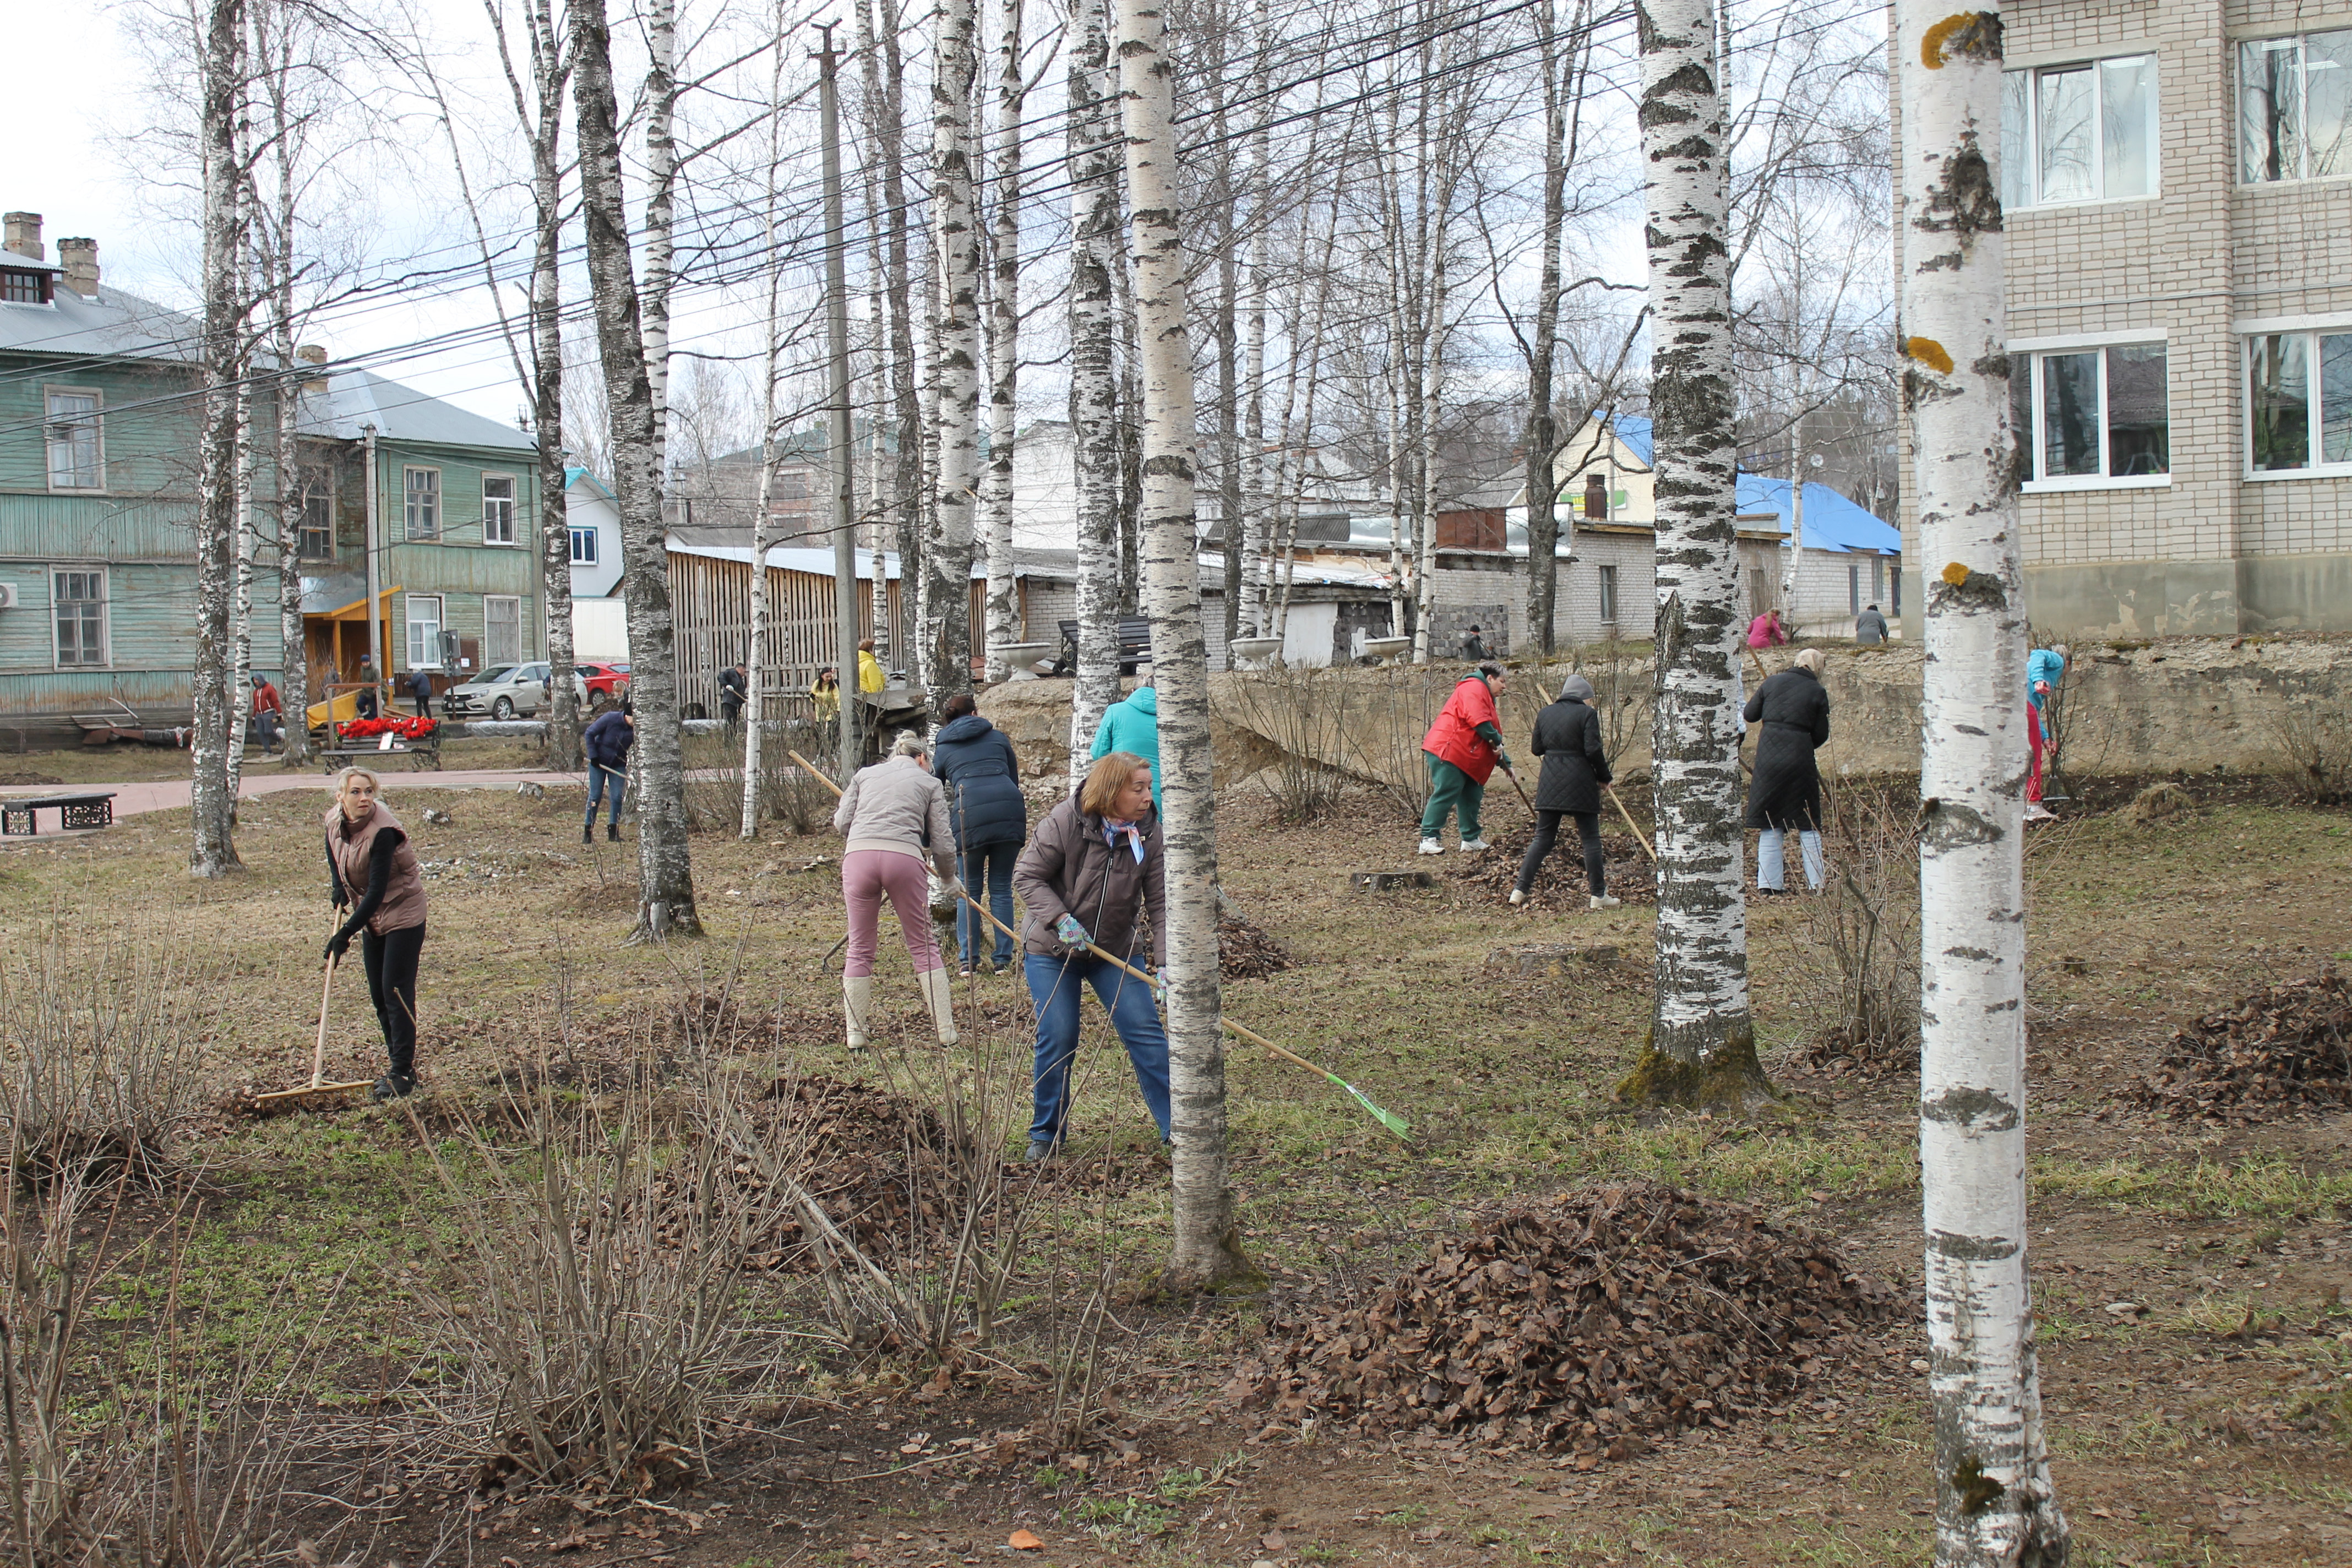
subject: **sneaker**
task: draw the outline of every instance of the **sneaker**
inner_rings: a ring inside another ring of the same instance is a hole
[[[1011,961],[1007,959],[993,959],[992,962],[992,973],[1000,975],[1005,973],[1011,966]]]
[[[371,1087],[371,1100],[380,1102],[406,1097],[414,1093],[418,1086],[416,1079],[411,1074],[388,1073]]]
[[[1509,903],[1514,906],[1523,905],[1527,900],[1528,895],[1524,889],[1514,888],[1508,897]]]
[[[1054,1145],[1049,1140],[1033,1139],[1028,1142],[1024,1156],[1024,1163],[1032,1164],[1045,1163],[1054,1156]]]
[[[2056,814],[2051,811],[2042,802],[2031,802],[2026,805],[2023,819],[2028,822],[2056,820]]]
[[[1491,847],[1482,837],[1475,839],[1467,839],[1460,841],[1459,847],[1460,853],[1468,854],[1482,852]]]
[[[1590,896],[1589,907],[1594,910],[1610,909],[1621,907],[1622,900],[1615,897],[1602,894]]]
[[[1424,837],[1420,842],[1417,852],[1422,855],[1443,855],[1444,847],[1435,837]]]

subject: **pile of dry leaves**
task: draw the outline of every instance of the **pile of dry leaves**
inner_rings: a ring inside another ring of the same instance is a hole
[[[1621,1458],[1659,1434],[1730,1420],[1780,1400],[1891,1310],[1893,1297],[1879,1280],[1853,1272],[1819,1236],[1768,1222],[1758,1210],[1654,1183],[1637,1182],[1575,1192],[1506,1214],[1470,1237],[1432,1246],[1429,1258],[1353,1308],[1302,1307],[1272,1321],[1262,1359],[1244,1363],[1227,1393],[1279,1418],[1309,1411],[1371,1431],[1458,1432],[1485,1444]]]
[[[2154,1072],[2134,1090],[2133,1099],[2174,1116],[2218,1125],[2248,1124],[2302,1109],[2334,1109],[2352,1104],[2352,984],[2332,971],[2311,979],[2265,988],[2177,1032]]]
[[[1481,854],[1447,858],[1444,864],[1457,886],[1507,900],[1535,829],[1516,805],[1507,817],[1491,810],[1484,826],[1485,840],[1494,847]],[[1579,836],[1573,819],[1564,819],[1554,847],[1536,877],[1527,907],[1551,912],[1586,909],[1589,893]],[[1629,904],[1655,902],[1655,878],[1647,858],[1631,836],[1603,828],[1602,846],[1606,859],[1604,880],[1608,893]]]
[[[1295,962],[1287,950],[1261,928],[1232,912],[1220,912],[1218,926],[1222,978],[1228,979],[1262,978],[1291,968]]]

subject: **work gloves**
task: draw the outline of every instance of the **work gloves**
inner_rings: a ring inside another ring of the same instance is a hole
[[[1153,971],[1152,987],[1156,1000],[1164,1011],[1170,999],[1170,983],[1167,972],[1163,967]]]
[[[1066,913],[1055,921],[1053,929],[1065,945],[1076,949],[1083,949],[1091,944],[1091,937],[1086,928],[1073,916]]]
[[[1515,773],[1515,765],[1507,751],[1500,751],[1498,754],[1498,766],[1507,774]]]
[[[331,962],[338,962],[348,953],[351,939],[349,931],[339,931],[329,940],[325,949],[325,958]]]

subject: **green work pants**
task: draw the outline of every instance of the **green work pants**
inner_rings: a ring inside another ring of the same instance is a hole
[[[1462,769],[1425,751],[1423,754],[1431,783],[1431,794],[1422,819],[1421,829],[1423,838],[1437,838],[1449,814],[1458,814],[1460,837],[1468,843],[1480,840],[1479,816],[1485,786],[1473,781]]]

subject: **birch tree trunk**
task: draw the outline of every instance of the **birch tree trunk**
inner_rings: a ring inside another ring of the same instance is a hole
[[[214,879],[242,868],[232,839],[233,808],[227,769],[234,545],[236,528],[236,386],[243,321],[241,237],[237,221],[237,124],[243,110],[246,81],[242,0],[206,0],[196,15],[202,197],[203,398],[194,535],[196,566],[196,653],[192,677],[192,849],[189,868],[193,876]]]
[[[923,538],[926,481],[923,457],[924,426],[918,386],[909,256],[909,207],[905,188],[904,158],[905,135],[903,64],[899,40],[901,20],[897,0],[879,0],[880,25],[877,30],[865,0],[857,6],[863,79],[871,149],[880,169],[882,216],[887,231],[890,394],[896,418],[894,487],[897,543],[901,563],[902,595],[911,595],[919,579]],[[886,585],[877,574],[874,589],[874,619],[891,652],[903,657],[888,622]]]
[[[1275,111],[1268,75],[1273,46],[1273,30],[1268,0],[1257,0],[1252,82],[1257,114],[1250,142],[1249,208],[1253,228],[1247,260],[1248,309],[1244,354],[1246,394],[1244,430],[1246,457],[1244,476],[1243,571],[1246,621],[1254,636],[1266,635],[1265,559],[1269,542],[1265,383],[1271,249],[1271,123]]]
[[[1118,353],[1117,410],[1113,425],[1118,435],[1119,486],[1118,524],[1120,564],[1118,614],[1125,616],[1142,613],[1140,521],[1144,484],[1144,452],[1141,434],[1144,408],[1139,316],[1130,270],[1123,256],[1115,256],[1112,268]],[[1115,133],[1119,130],[1116,114],[1110,127]]]
[[[289,768],[308,763],[309,755],[307,637],[302,616],[299,540],[305,492],[299,444],[304,384],[297,359],[294,228],[297,210],[296,129],[289,96],[293,60],[290,19],[278,20],[277,31],[267,9],[257,15],[253,31],[260,61],[256,76],[268,100],[273,184],[269,214],[261,243],[256,247],[278,374],[271,384],[280,657],[283,762]]]
[[[1569,84],[1562,80],[1554,0],[1539,0],[1536,12],[1544,113],[1541,240],[1538,295],[1528,354],[1528,404],[1526,440],[1526,507],[1528,561],[1528,633],[1537,650],[1548,660],[1554,651],[1558,576],[1557,458],[1559,442],[1554,410],[1554,378],[1562,282],[1561,247],[1564,234]]]
[[[987,581],[984,642],[987,680],[998,683],[1012,672],[997,647],[1019,640],[1018,606],[1013,556],[1013,500],[1020,327],[1018,279],[1020,231],[1022,119],[1026,105],[1023,68],[1023,0],[1002,0],[999,45],[998,124],[994,158],[995,213],[992,265],[992,331],[989,338],[990,424],[989,465],[985,484]]]
[[[1643,79],[1641,103],[1654,348],[1652,397],[1655,453],[1657,608],[1653,767],[1658,889],[1654,1018],[1639,1065],[1618,1090],[1621,1098],[1742,1112],[1776,1099],[1757,1061],[1748,999],[1743,878],[1744,839],[1736,706],[1738,646],[1734,402],[1726,241],[1727,169],[1714,50],[1716,18],[1711,0],[1642,0],[1637,8]]]
[[[1153,644],[1165,824],[1168,1003],[1173,1144],[1173,1238],[1164,1282],[1169,1288],[1213,1290],[1256,1287],[1264,1281],[1243,1255],[1228,1177],[1217,918],[1216,857],[1206,655],[1196,563],[1193,448],[1195,412],[1188,338],[1185,268],[1178,209],[1171,63],[1164,51],[1163,16],[1155,0],[1120,0],[1118,50],[1131,219],[1130,242],[1144,381],[1143,527]]]
[[[649,0],[646,16],[650,66],[646,86],[646,198],[644,242],[645,273],[640,297],[643,339],[650,387],[656,485],[665,488],[668,478],[667,459],[670,298],[673,278],[673,234],[677,160],[674,135],[677,98],[676,0]]]
[[[1923,705],[1921,1158],[1937,1499],[1936,1563],[1956,1568],[2055,1568],[2069,1557],[2070,1529],[2054,1496],[2044,1438],[2027,1259],[2021,783],[2026,770],[2025,634],[2003,293],[2003,217],[1999,205],[2001,22],[1994,11],[1957,14],[1906,0],[1896,6],[1901,103],[1902,320],[1906,406],[1912,421],[1927,651]]]
[[[740,838],[747,843],[756,838],[761,782],[766,656],[771,620],[771,601],[766,566],[771,512],[781,455],[777,388],[782,349],[780,315],[782,255],[778,243],[779,172],[783,153],[781,141],[783,30],[781,26],[772,54],[767,122],[769,141],[762,215],[764,255],[767,258],[761,388],[761,458],[752,528],[745,701]],[[855,647],[844,647],[843,658],[855,665]],[[832,461],[844,461],[847,454],[836,451]]]
[[[971,689],[970,587],[979,467],[978,456],[981,331],[979,299],[980,248],[971,154],[971,102],[976,70],[975,0],[941,0],[937,14],[933,87],[931,204],[938,313],[935,344],[939,448],[932,546],[923,565],[927,599],[923,630],[927,689],[935,710],[951,694]]]
[[[1118,265],[1119,159],[1110,118],[1109,45],[1101,0],[1074,0],[1067,83],[1068,110],[1066,151],[1071,191],[1072,255],[1068,323],[1072,357],[1069,405],[1077,529],[1076,616],[1078,630],[1069,750],[1072,793],[1083,780],[1088,749],[1108,707],[1119,700],[1117,623],[1119,608],[1120,445],[1115,367],[1114,269]]]
[[[563,224],[561,152],[562,99],[572,66],[548,0],[530,0],[526,12],[530,36],[530,95],[510,74],[509,82],[530,148],[534,238],[529,327],[530,366],[529,387],[536,440],[541,575],[551,678],[549,765],[570,772],[582,764],[579,695],[575,688],[567,471],[563,428],[561,271]]]
[[[232,822],[236,821],[245,752],[245,735],[251,708],[255,560],[257,542],[253,513],[257,497],[257,455],[254,441],[251,378],[241,377],[236,395],[236,468],[233,579],[232,647],[226,766],[226,788]],[[249,278],[240,288],[240,294],[251,299]],[[245,353],[250,364],[251,342],[247,336]]]
[[[701,933],[694,896],[684,805],[673,622],[667,587],[659,477],[659,441],[627,229],[604,0],[570,0],[574,63],[573,96],[582,174],[583,228],[609,419],[614,488],[623,538],[625,612],[631,653],[639,791],[639,908],[633,941]]]

